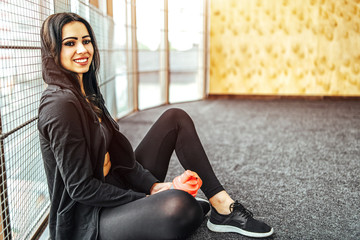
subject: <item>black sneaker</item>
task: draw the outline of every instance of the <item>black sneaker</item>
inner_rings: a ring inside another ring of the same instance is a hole
[[[211,209],[210,218],[207,223],[207,227],[212,231],[217,232],[233,232],[241,234],[245,236],[259,238],[263,237],[267,237],[273,234],[273,229],[266,224],[260,221],[253,218],[253,214],[237,201],[230,205],[230,209],[231,213],[229,215],[225,215],[219,214],[212,206]]]

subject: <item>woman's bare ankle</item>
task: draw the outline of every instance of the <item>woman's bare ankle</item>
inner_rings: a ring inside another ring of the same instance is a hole
[[[214,207],[218,213],[226,215],[231,213],[229,208],[230,206],[234,201],[228,194],[226,191],[222,191],[212,196],[209,200],[213,208]]]

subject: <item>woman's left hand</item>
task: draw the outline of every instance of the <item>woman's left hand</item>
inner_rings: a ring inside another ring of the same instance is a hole
[[[152,195],[166,190],[170,189],[170,188],[172,184],[171,182],[166,182],[164,183],[155,183],[152,187],[150,191],[150,195]]]

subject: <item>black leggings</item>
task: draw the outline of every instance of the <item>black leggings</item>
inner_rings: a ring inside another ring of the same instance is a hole
[[[112,208],[103,208],[100,215],[99,234],[99,239],[103,240],[130,239],[178,239],[186,237],[195,231],[201,223],[203,218],[203,214],[200,206],[197,202],[190,194],[177,190],[169,190],[126,204]],[[179,109],[169,109],[161,115],[148,132],[135,151],[136,159],[158,179],[163,182],[166,176],[171,155],[175,151],[181,164],[184,168],[197,172],[203,182],[201,189],[208,199],[220,191],[224,190],[214,173],[198,136],[192,120],[187,113]]]

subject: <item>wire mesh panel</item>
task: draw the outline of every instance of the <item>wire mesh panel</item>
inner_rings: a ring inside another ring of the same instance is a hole
[[[121,28],[117,29],[112,18],[108,17],[103,11],[89,4],[89,0],[1,0],[0,5],[1,10],[0,25],[0,177],[1,181],[0,186],[0,239],[29,239],[38,228],[43,218],[47,216],[50,202],[38,137],[37,121],[39,101],[42,92],[46,86],[43,82],[41,68],[40,29],[43,21],[50,15],[56,12],[73,12],[77,13],[89,21],[93,28],[97,39],[101,57],[100,84],[109,108],[113,115],[117,117],[119,108],[116,103],[118,99],[115,87],[116,78],[120,75],[126,76],[126,34],[125,25]],[[123,42],[114,42],[115,35],[119,36],[119,31],[123,31]],[[123,12],[126,13],[125,5],[123,0]]]
[[[41,0],[23,1],[17,0],[0,1],[1,14],[0,23],[0,119],[1,126],[0,131],[0,173],[1,183],[0,187],[1,205],[1,218],[0,239],[28,239],[46,213],[49,206],[49,200],[46,180],[39,145],[37,127],[37,114],[40,95],[44,88],[41,73],[40,40],[40,28],[43,21],[53,10],[53,4],[49,1]]]

